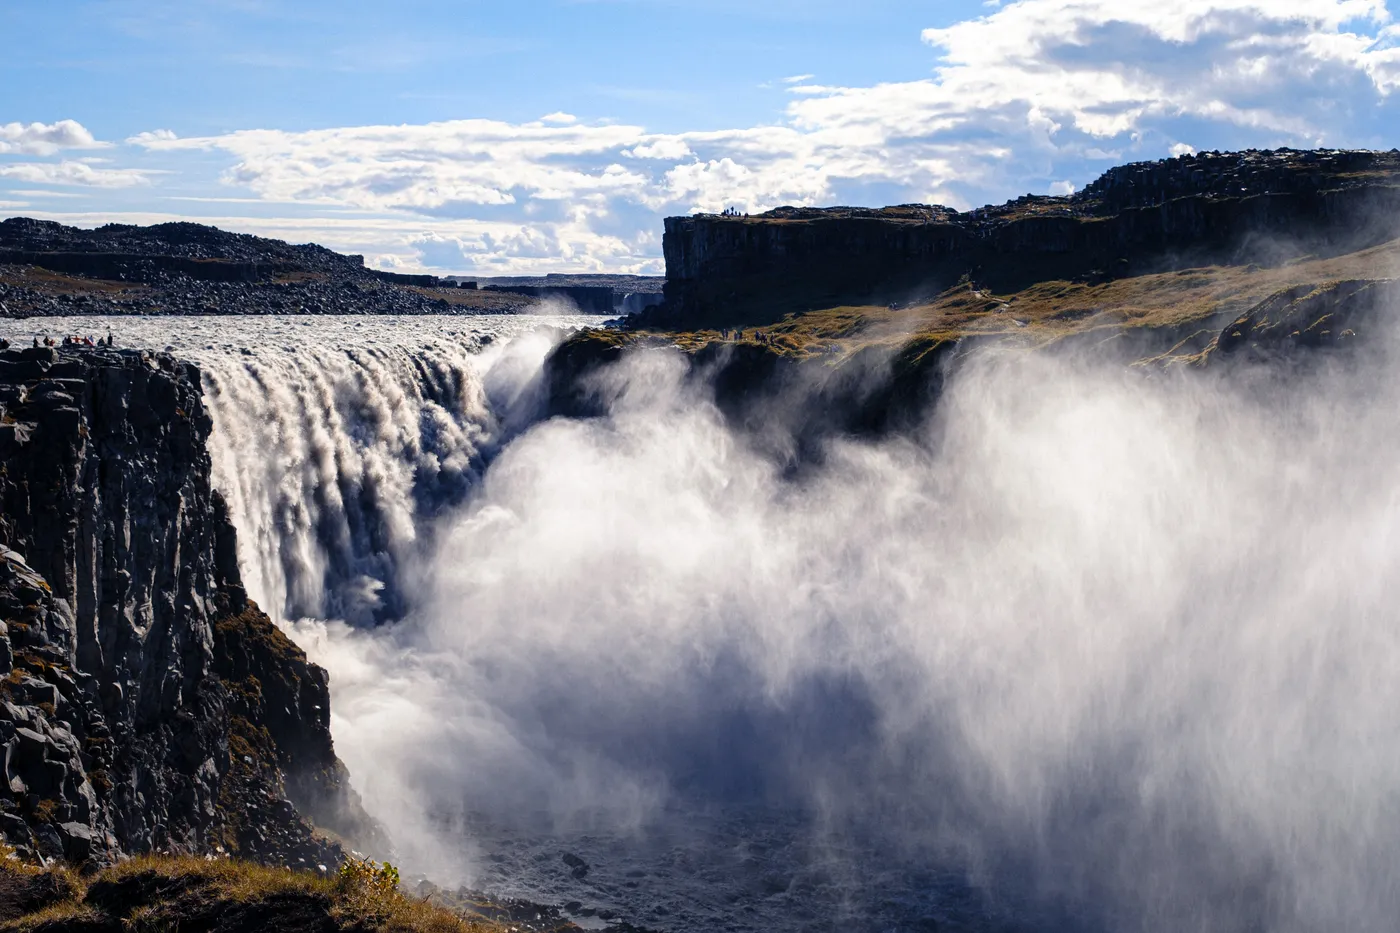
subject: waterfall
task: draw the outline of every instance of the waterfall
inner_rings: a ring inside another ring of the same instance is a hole
[[[216,427],[210,444],[216,485],[227,497],[240,534],[240,560],[250,595],[282,618],[336,617],[360,624],[400,616],[405,608],[404,588],[438,510],[460,501],[481,467],[483,453],[490,449],[497,426],[486,398],[474,345],[347,348],[312,346],[293,352],[261,352],[254,356],[216,357],[205,363],[206,397]]]
[[[189,335],[175,349],[204,366],[216,476],[237,522],[249,588],[332,676],[334,738],[370,811],[390,828],[406,870],[550,902],[576,900],[657,929],[961,928],[1196,931],[1391,930],[1400,900],[1400,719],[1400,535],[1400,390],[1390,345],[1290,366],[1151,371],[1069,354],[978,351],[958,363],[928,421],[897,437],[832,439],[818,461],[795,473],[726,417],[682,355],[662,348],[632,354],[608,374],[609,407],[599,418],[539,420],[539,372],[552,338],[493,322],[498,339],[427,323],[356,329],[325,319],[298,331]],[[559,856],[564,851],[592,867],[581,878]]]
[[[239,538],[239,558],[248,594],[275,619],[336,618],[360,627],[403,617],[431,550],[438,517],[463,501],[502,442],[531,422],[538,408],[538,377],[544,356],[565,331],[596,324],[597,320],[563,315],[357,318],[325,316],[134,318],[73,318],[43,324],[94,334],[113,327],[122,345],[165,349],[200,365],[213,430],[209,445],[215,486],[226,498]],[[16,324],[13,337],[27,343],[30,331]]]

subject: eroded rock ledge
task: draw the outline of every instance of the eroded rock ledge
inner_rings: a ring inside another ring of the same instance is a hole
[[[172,357],[131,351],[27,349],[0,353],[0,763],[0,833],[28,854],[103,864],[127,854],[159,851],[230,854],[296,866],[333,865],[343,858],[340,844],[315,831],[307,816],[347,837],[380,841],[349,787],[330,740],[328,678],[245,596],[238,571],[234,530],[211,480],[206,442],[212,425],[202,403],[199,370]]]
[[[1006,204],[962,212],[938,205],[905,205],[883,208],[781,208],[759,215],[698,215],[666,219],[664,246],[667,279],[664,304],[638,317],[637,325],[681,330],[771,323],[790,312],[846,305],[900,303],[938,293],[969,277],[1013,292],[1026,283],[1055,279],[1097,282],[1212,263],[1277,263],[1299,253],[1338,253],[1361,249],[1395,236],[1394,216],[1400,205],[1400,152],[1279,150],[1194,155],[1115,167],[1081,191],[1067,197],[1024,196]]]

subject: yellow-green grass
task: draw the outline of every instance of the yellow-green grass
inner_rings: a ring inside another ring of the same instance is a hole
[[[774,322],[723,331],[715,329],[675,332],[590,333],[586,339],[625,344],[661,340],[691,351],[712,342],[761,343],[781,353],[803,356],[826,352],[848,352],[875,345],[937,344],[967,337],[1004,338],[1030,347],[1102,329],[1105,335],[1128,328],[1178,328],[1189,332],[1190,325],[1213,326],[1226,315],[1238,315],[1282,290],[1306,284],[1321,287],[1343,280],[1389,278],[1400,274],[1400,239],[1341,256],[1307,256],[1279,265],[1214,265],[1114,279],[1097,283],[1050,279],[1000,288],[967,279],[941,293],[896,306],[846,305],[786,314]]]
[[[65,868],[34,868],[0,855],[0,891],[44,882],[54,892],[43,905],[26,914],[0,921],[0,933],[53,933],[81,926],[138,931],[176,930],[183,927],[232,931],[250,923],[269,931],[300,929],[310,919],[338,930],[372,933],[499,933],[507,928],[482,918],[462,916],[402,893],[378,871],[347,871],[331,877],[225,859],[210,860],[189,856],[146,856],[134,858],[84,879]]]

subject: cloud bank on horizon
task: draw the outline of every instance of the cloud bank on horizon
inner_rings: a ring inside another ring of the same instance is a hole
[[[930,78],[860,87],[826,86],[810,74],[784,79],[791,99],[780,121],[728,130],[655,133],[638,124],[585,122],[560,112],[524,124],[482,119],[292,131],[255,128],[191,139],[157,129],[136,132],[120,144],[101,142],[75,121],[0,125],[0,202],[35,210],[7,209],[81,223],[170,219],[164,190],[194,167],[216,162],[220,176],[184,202],[220,203],[224,213],[200,219],[235,229],[364,252],[373,265],[490,275],[532,271],[659,271],[662,216],[734,207],[752,213],[780,205],[932,202],[965,209],[1027,193],[1067,193],[1113,164],[1201,149],[1318,145],[1381,148],[1400,146],[1400,30],[1385,0],[1020,0],[921,36],[937,58]],[[83,193],[82,210],[51,209],[47,196]],[[120,202],[102,200],[124,188]]]

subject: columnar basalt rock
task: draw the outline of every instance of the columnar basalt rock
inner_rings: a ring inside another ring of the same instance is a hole
[[[0,352],[0,655],[0,729],[6,784],[0,784],[0,829],[12,842],[47,857],[106,860],[134,852],[231,850],[269,861],[325,863],[339,858],[338,847],[319,840],[286,795],[292,789],[348,798],[330,740],[328,679],[245,598],[239,577],[232,529],[220,497],[212,488],[206,441],[212,426],[202,403],[199,370],[168,355],[84,348]]]
[[[781,208],[759,215],[698,215],[666,219],[664,246],[667,278],[664,306],[640,316],[641,325],[684,329],[775,320],[787,311],[901,300],[913,292],[934,293],[969,275],[979,280],[1105,279],[1191,265],[1285,258],[1277,246],[1283,241],[1325,251],[1358,249],[1395,235],[1394,217],[1400,208],[1400,153],[1278,150],[1193,155],[1114,168],[1080,192],[1067,197],[1025,196],[1002,205],[961,212],[941,206],[909,205],[887,208]]]

